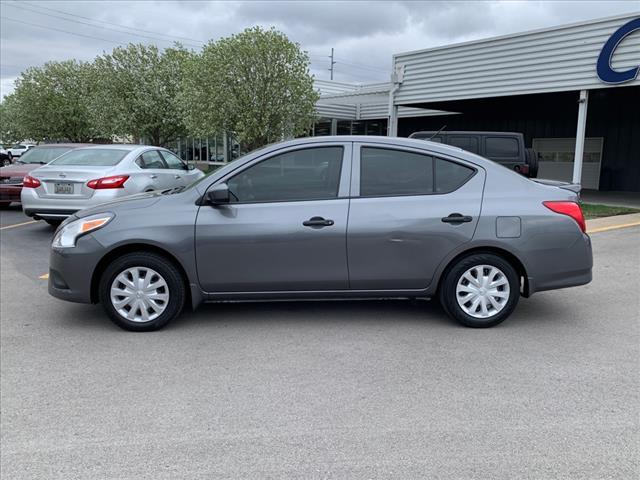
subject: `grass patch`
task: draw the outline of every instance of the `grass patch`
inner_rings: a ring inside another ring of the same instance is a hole
[[[581,206],[584,216],[587,220],[596,218],[620,215],[636,213],[640,213],[640,210],[632,208],[598,204],[582,203]]]

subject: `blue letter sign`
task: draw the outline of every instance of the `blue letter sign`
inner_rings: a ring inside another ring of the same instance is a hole
[[[636,18],[623,25],[619,29],[614,32],[604,45],[598,58],[597,65],[597,74],[601,81],[610,84],[618,84],[633,80],[636,78],[640,70],[640,66],[623,71],[614,70],[611,66],[611,60],[614,52],[619,43],[627,36],[633,32],[640,29],[640,18]]]

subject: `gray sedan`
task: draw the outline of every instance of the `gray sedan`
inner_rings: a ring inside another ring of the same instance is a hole
[[[519,300],[540,291],[586,284],[591,281],[592,255],[574,185],[537,183],[484,158],[454,147],[412,139],[342,136],[299,139],[272,145],[233,162],[184,190],[151,193],[85,210],[67,219],[55,233],[50,256],[49,293],[72,302],[101,302],[110,318],[122,328],[140,331],[158,329],[177,316],[186,305],[195,308],[200,302],[324,298],[439,298],[446,312],[465,326],[490,327],[509,317]]]
[[[138,193],[186,186],[203,177],[203,172],[188,165],[170,151],[162,148],[136,145],[100,145],[81,148],[70,151],[42,167],[32,171],[23,181],[23,188],[21,192],[21,201],[25,214],[55,224],[79,210],[101,204],[116,199]]]

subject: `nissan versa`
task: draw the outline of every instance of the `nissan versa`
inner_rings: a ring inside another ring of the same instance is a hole
[[[493,162],[458,148],[414,139],[342,136],[299,139],[272,145],[242,157],[188,187],[142,194],[80,211],[64,221],[53,237],[50,260],[49,293],[70,302],[101,302],[110,318],[123,329],[145,331],[161,328],[178,315],[186,304],[194,308],[205,301],[225,301],[323,298],[439,298],[445,311],[466,327],[490,327],[503,321],[515,308],[519,298],[541,291],[585,284],[592,279],[592,252],[574,185],[537,183]]]

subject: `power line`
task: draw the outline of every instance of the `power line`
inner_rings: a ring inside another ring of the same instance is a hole
[[[91,39],[103,41],[120,45],[124,42],[119,42],[112,40],[78,33],[56,28],[28,22],[4,16],[0,16],[1,19],[9,20],[15,22],[50,30],[59,32]]]
[[[40,15],[45,15],[50,17],[55,18],[61,19],[65,21],[70,22],[86,25],[95,28],[99,28],[129,35],[137,36],[143,38],[165,42],[172,42],[172,40],[164,39],[136,33],[132,32],[125,31],[99,25],[94,25],[90,23],[63,17],[63,16],[41,12],[35,9],[28,8],[21,5],[7,4],[12,7],[28,11],[34,12]],[[188,46],[199,47],[200,45],[189,44]]]
[[[145,30],[135,27],[131,27],[122,24],[100,20],[80,15],[70,13],[60,10],[50,8],[39,5],[35,5],[28,2],[22,1],[21,4],[24,4],[41,9],[50,11],[61,14],[92,21],[92,22],[105,24],[119,27],[131,30],[134,29],[141,32],[177,39],[190,41],[202,44],[207,43],[202,40],[167,34],[160,32]]]

